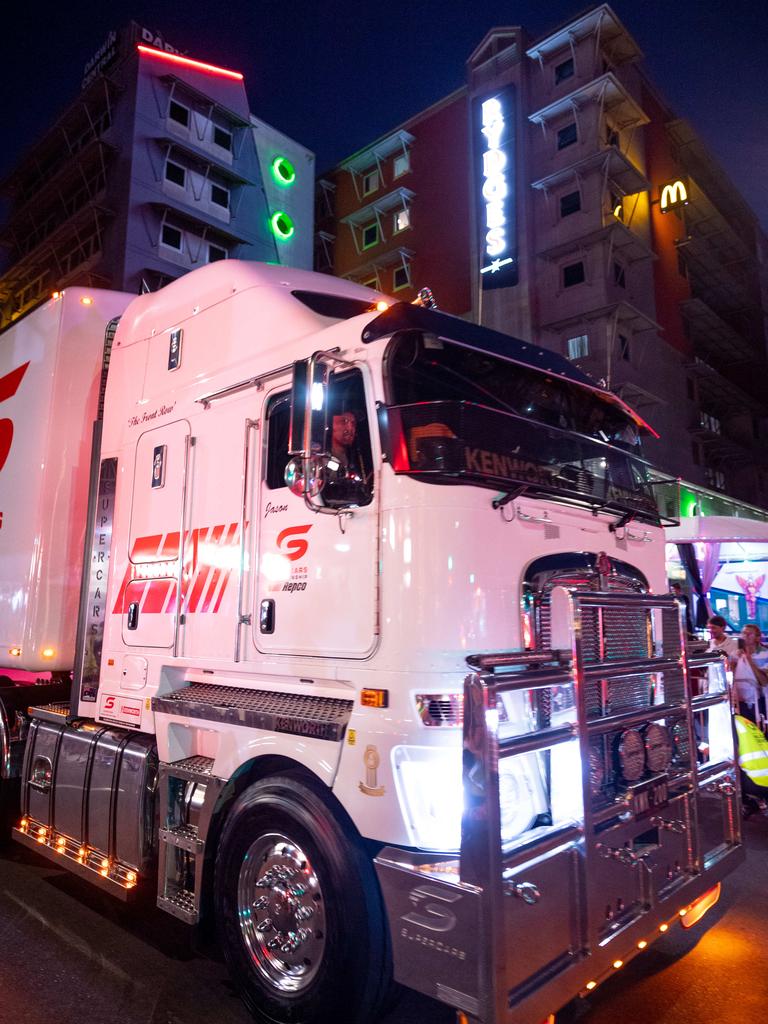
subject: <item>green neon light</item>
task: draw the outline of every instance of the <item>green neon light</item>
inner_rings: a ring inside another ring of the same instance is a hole
[[[696,494],[687,488],[681,486],[680,491],[680,514],[681,518],[687,518],[696,515],[697,498]]]
[[[270,219],[270,225],[273,233],[279,241],[286,241],[292,237],[295,230],[294,223],[291,217],[283,211],[277,211]]]
[[[295,166],[286,158],[282,156],[278,156],[273,161],[271,165],[271,170],[273,177],[277,183],[283,186],[287,186],[291,185],[295,182],[296,176]]]

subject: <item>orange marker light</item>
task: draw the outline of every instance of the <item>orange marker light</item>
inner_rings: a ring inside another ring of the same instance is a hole
[[[623,965],[623,961],[624,960],[618,959],[612,963],[614,964],[612,965],[614,969],[618,969],[622,967]]]
[[[693,926],[703,917],[706,912],[718,902],[721,890],[721,884],[719,883],[705,893],[686,908],[685,916],[681,922],[683,928],[687,929]],[[683,913],[681,910],[681,917]]]
[[[49,659],[54,657],[55,653],[55,648],[49,647],[45,647],[41,652],[42,657]]]
[[[386,311],[389,307],[389,303],[383,300],[379,300],[376,304],[376,310],[380,312]]]
[[[597,982],[593,980],[592,980],[588,982],[587,983],[585,987],[585,988],[590,991],[597,987]]]
[[[360,698],[362,706],[377,708],[389,708],[389,694],[387,689],[381,689],[365,688],[361,690]]]
[[[646,940],[640,940],[637,944],[637,948],[641,950],[645,949],[646,948],[648,944]]]
[[[667,931],[669,927],[669,925],[665,923],[661,925],[660,924],[659,931],[663,933]]]
[[[19,657],[22,653],[20,647],[11,647],[9,650],[9,655],[13,657]]]
[[[84,296],[80,298],[80,303],[85,306],[89,306],[93,305],[94,301],[93,297],[88,296]]]

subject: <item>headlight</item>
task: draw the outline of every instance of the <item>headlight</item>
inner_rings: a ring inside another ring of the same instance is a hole
[[[397,746],[392,752],[394,774],[401,808],[412,844],[419,848],[447,852],[458,851],[461,839],[461,821],[463,806],[461,751],[459,747],[443,748],[412,746]],[[531,827],[537,816],[548,810],[536,755],[518,755],[499,762],[500,805],[502,840],[508,843]]]
[[[645,746],[641,735],[636,729],[629,729],[621,733],[616,744],[616,753],[619,769],[625,781],[630,782],[638,781],[645,772]]]
[[[644,737],[646,760],[649,770],[654,773],[667,771],[672,758],[672,740],[669,730],[665,727],[657,723],[651,723],[645,728]]]

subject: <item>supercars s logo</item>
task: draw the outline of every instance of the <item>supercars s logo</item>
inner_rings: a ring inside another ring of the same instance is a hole
[[[14,396],[19,387],[29,365],[28,361],[0,379],[0,403]],[[8,418],[2,418],[0,422],[0,470],[2,470],[10,452],[14,432],[13,421]]]
[[[312,524],[307,524],[287,528],[281,531],[277,537],[277,545],[284,557],[291,561],[296,561],[304,557],[308,550],[309,544],[307,539],[302,536],[307,533],[311,528]]]

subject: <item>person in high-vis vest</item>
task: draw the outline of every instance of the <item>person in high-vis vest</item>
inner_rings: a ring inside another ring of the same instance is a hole
[[[736,713],[733,718],[737,737],[739,766],[744,774],[743,779],[744,808],[747,815],[757,810],[768,811],[768,739],[754,722]]]

